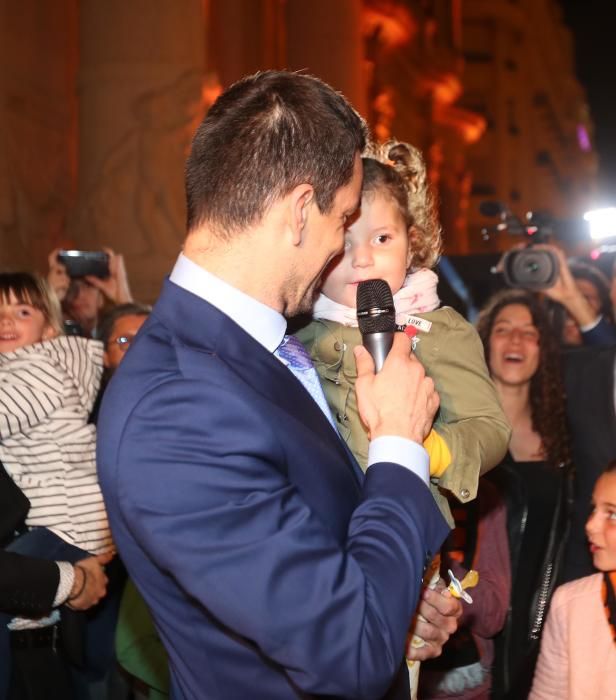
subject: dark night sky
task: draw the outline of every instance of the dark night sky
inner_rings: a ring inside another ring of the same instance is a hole
[[[565,23],[570,27],[574,34],[576,53],[577,77],[585,88],[595,126],[595,144],[600,158],[599,185],[601,203],[616,206],[616,2],[612,0],[560,0],[563,10]]]

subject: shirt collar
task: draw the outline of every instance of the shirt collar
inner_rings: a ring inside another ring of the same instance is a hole
[[[242,329],[269,351],[273,352],[280,344],[286,331],[286,320],[280,313],[234,287],[195,263],[181,253],[169,277],[173,283],[207,301],[238,324]]]

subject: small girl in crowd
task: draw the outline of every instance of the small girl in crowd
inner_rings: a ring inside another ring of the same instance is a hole
[[[313,321],[297,334],[310,351],[339,431],[362,466],[366,468],[369,439],[358,413],[354,387],[357,375],[352,348],[361,343],[356,316],[356,293],[359,282],[371,279],[383,279],[388,282],[394,297],[397,324],[413,337],[413,350],[434,382],[440,397],[440,407],[434,427],[424,444],[430,455],[430,469],[433,493],[442,511],[453,527],[450,509],[441,489],[449,492],[462,503],[475,499],[479,475],[497,464],[506,452],[510,431],[487,371],[482,346],[474,328],[451,308],[440,308],[437,293],[437,276],[432,270],[437,261],[441,245],[441,233],[423,159],[418,150],[407,144],[391,141],[381,145],[371,145],[362,160],[364,172],[360,210],[346,231],[344,251],[331,265],[325,276],[321,294],[315,304]]]
[[[542,639],[533,685],[529,700],[551,700],[555,698],[570,700],[593,698],[613,700],[616,696],[616,461],[612,461],[596,482],[592,500],[593,511],[585,524],[594,566],[601,572],[566,583],[557,589],[553,597]]]
[[[96,472],[95,455],[96,431],[88,420],[101,380],[103,351],[101,343],[80,337],[62,335],[62,320],[59,303],[45,282],[28,273],[0,273],[0,460],[13,480],[28,498],[31,505],[26,521],[27,531],[12,541],[6,550],[58,561],[76,562],[88,553],[98,554],[112,550],[112,540]],[[55,611],[50,618],[38,621],[0,616],[0,698],[8,685],[10,666],[8,651],[9,629],[20,630],[52,624],[59,619]],[[67,594],[59,589],[59,600]]]
[[[96,429],[88,420],[100,384],[103,349],[101,343],[79,337],[62,335],[62,322],[59,305],[45,283],[28,273],[2,273],[0,277],[0,459],[8,473],[28,498],[31,505],[26,523],[30,531],[19,540],[44,541],[46,552],[28,551],[34,555],[48,554],[50,545],[61,550],[70,545],[84,553],[98,554],[112,549],[112,541],[96,472],[95,453]]]

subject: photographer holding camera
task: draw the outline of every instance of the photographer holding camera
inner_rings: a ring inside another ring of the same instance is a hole
[[[552,332],[566,348],[563,363],[567,416],[571,437],[573,462],[575,466],[575,497],[572,506],[572,521],[561,583],[588,575],[593,571],[584,530],[593,486],[605,464],[616,454],[616,327],[612,321],[608,285],[590,264],[569,264],[563,251],[556,246],[543,242],[528,246],[520,246],[505,254],[496,269],[503,272],[508,285],[541,292],[551,306]]]
[[[544,243],[533,246],[533,250],[547,252],[557,260],[558,272],[555,282],[550,286],[543,289],[543,293],[551,300],[558,303],[564,308],[566,315],[559,323],[562,343],[567,346],[584,345],[598,346],[616,344],[616,328],[613,324],[609,304],[609,290],[606,285],[605,294],[600,286],[602,282],[601,274],[598,270],[594,276],[594,268],[587,264],[574,264],[572,270],[562,250],[554,245]],[[606,301],[602,300],[605,295]]]
[[[551,322],[563,345],[569,346],[584,345],[599,346],[616,344],[616,334],[611,298],[616,298],[616,292],[598,269],[589,263],[575,262],[570,265],[561,249],[549,243],[552,233],[564,234],[569,226],[565,221],[558,222],[543,212],[527,212],[524,218],[520,218],[501,202],[487,201],[480,204],[480,212],[487,217],[498,217],[498,224],[483,227],[481,234],[486,241],[491,235],[505,233],[523,236],[527,242],[515,246],[503,255],[493,272],[502,273],[507,286],[542,293],[553,302],[550,309]]]
[[[67,258],[62,256],[63,251],[55,248],[49,255],[49,269],[47,280],[56,293],[62,305],[67,333],[95,337],[100,318],[105,306],[133,302],[123,256],[115,253],[112,249],[104,247],[95,263],[86,257],[94,258],[95,254],[78,251],[68,251],[77,254],[72,258],[76,264],[71,268],[65,264]],[[94,274],[89,274],[90,269]]]

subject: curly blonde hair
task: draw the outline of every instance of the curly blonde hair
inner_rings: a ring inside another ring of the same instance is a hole
[[[409,231],[410,246],[412,253],[412,269],[433,268],[437,263],[442,247],[441,225],[438,218],[436,202],[427,174],[425,162],[420,151],[410,144],[391,140],[380,144],[372,142],[367,145],[362,158],[364,172],[361,197],[385,190],[397,205]]]

